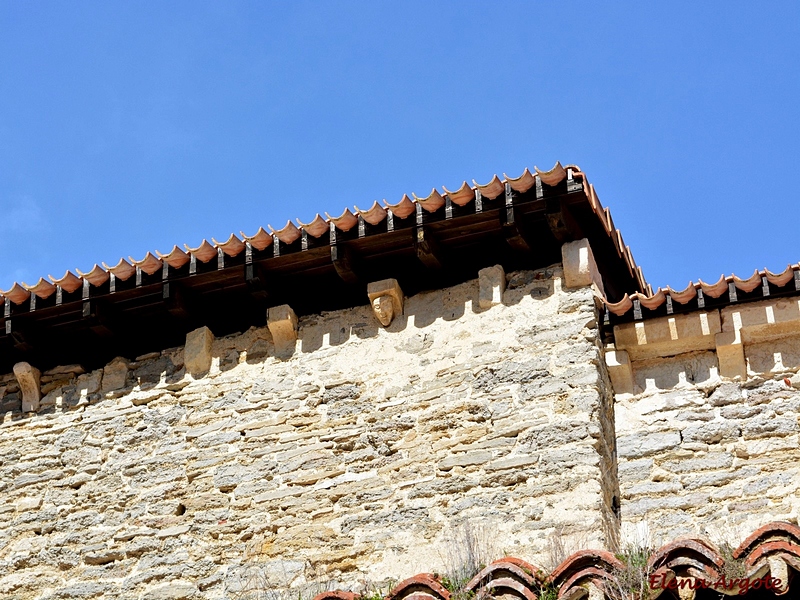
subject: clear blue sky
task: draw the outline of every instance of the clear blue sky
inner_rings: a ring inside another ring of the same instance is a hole
[[[800,260],[798,237],[800,191],[794,173],[800,155],[800,4],[795,2],[275,2],[1,2],[0,11],[0,288],[73,269],[181,245],[283,223],[382,199],[395,202],[405,193],[427,194],[432,187],[457,186],[465,179],[487,182],[494,173],[517,176],[526,166],[548,168],[557,160],[580,165],[599,192],[652,285],[683,287],[689,279],[716,280],[720,273],[745,275],[765,266],[777,271]]]

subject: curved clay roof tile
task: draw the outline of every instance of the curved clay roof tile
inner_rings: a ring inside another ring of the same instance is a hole
[[[416,202],[420,204],[425,211],[433,213],[440,209],[445,204],[445,200],[437,190],[434,187],[431,192],[427,197],[421,198],[412,193],[413,196]]]
[[[649,296],[639,293],[634,294],[634,297],[638,299],[641,305],[650,310],[654,310],[661,306],[665,302],[666,298],[664,291],[660,288],[658,288],[657,292]]]
[[[791,523],[779,521],[775,521],[767,524],[757,529],[742,542],[733,553],[733,558],[738,559],[744,557],[755,549],[759,542],[767,541],[775,539],[781,539],[790,540],[796,544],[800,544],[800,527]]]
[[[781,287],[793,280],[794,276],[794,270],[791,265],[788,265],[786,269],[782,272],[777,274],[772,272],[768,269],[764,268],[764,273],[769,283]]]
[[[561,182],[566,176],[566,171],[559,161],[557,161],[553,168],[548,171],[541,171],[538,167],[534,167],[535,171],[539,176],[544,184],[551,186],[554,186]]]
[[[26,301],[30,296],[30,292],[18,283],[15,282],[11,288],[7,291],[0,290],[0,294],[15,304],[19,305]]]
[[[169,253],[163,254],[158,251],[156,251],[157,256],[171,267],[176,268],[180,268],[190,261],[190,256],[176,245]]]
[[[626,293],[620,301],[616,303],[605,302],[607,307],[610,312],[618,316],[622,316],[629,310],[633,307],[632,301],[629,295]]]
[[[385,205],[393,214],[399,218],[404,219],[415,212],[415,203],[405,194],[402,199],[396,204],[390,204],[384,200]]]
[[[291,221],[287,221],[287,224],[279,230],[274,229],[270,224],[268,226],[270,230],[279,240],[285,244],[291,244],[298,240],[301,236],[301,232]]]
[[[681,304],[686,304],[697,296],[697,290],[694,283],[690,281],[687,287],[683,290],[677,291],[668,286],[667,290],[672,299]]]
[[[343,232],[347,232],[358,224],[358,218],[347,208],[345,208],[342,214],[338,217],[332,217],[329,213],[325,213],[329,220],[334,223],[335,227]]]
[[[363,210],[356,206],[355,207],[356,212],[369,224],[375,226],[379,224],[385,220],[387,215],[387,210],[376,201],[373,204],[368,210]]]
[[[232,233],[231,233],[228,239],[224,242],[218,242],[216,239],[212,238],[213,244],[218,248],[222,249],[223,253],[228,256],[234,257],[241,253],[245,248],[245,243]]]
[[[488,184],[479,184],[476,180],[472,179],[475,185],[482,195],[488,199],[494,199],[496,198],[505,191],[505,186],[495,174]]]
[[[114,267],[110,266],[104,262],[102,263],[104,268],[118,279],[125,281],[135,274],[136,270],[134,266],[127,262],[124,258],[120,258],[119,262]]]
[[[504,173],[504,178],[509,184],[513,190],[519,193],[524,193],[534,186],[535,182],[535,176],[530,172],[528,168],[526,168],[521,175],[515,178],[510,177]]]
[[[105,283],[109,278],[109,274],[106,270],[102,269],[99,265],[95,264],[91,270],[85,273],[77,269],[75,270],[81,277],[92,285],[97,287]]]
[[[45,299],[52,295],[56,291],[56,287],[51,282],[44,279],[45,278],[40,278],[37,283],[31,286],[24,283],[22,285],[29,291],[40,298]]]
[[[51,281],[62,288],[65,292],[71,293],[82,287],[82,279],[71,272],[72,271],[67,270],[62,278],[55,278],[51,275],[48,276]]]
[[[404,580],[395,586],[392,590],[386,597],[386,600],[400,600],[414,596],[416,600],[420,600],[425,597],[435,600],[450,600],[450,593],[437,579],[433,574],[427,573],[422,573]]]
[[[189,254],[202,263],[206,263],[217,257],[217,249],[210,243],[205,238],[197,248],[192,248],[185,244],[184,246]]]
[[[152,275],[162,269],[163,264],[161,259],[158,258],[148,251],[142,260],[138,261],[129,256],[130,261],[148,275]]]
[[[474,190],[472,188],[465,180],[457,190],[452,191],[443,186],[445,193],[453,203],[459,206],[464,206],[475,198]]]
[[[752,276],[745,281],[734,274],[732,278],[736,288],[748,293],[758,288],[762,283],[761,276],[756,269]]]
[[[329,226],[327,221],[317,214],[313,220],[308,223],[304,223],[297,219],[298,223],[307,234],[315,238],[319,238],[320,237],[329,231]]]
[[[724,275],[721,275],[719,280],[716,283],[712,284],[705,283],[701,278],[698,282],[704,294],[709,296],[712,298],[718,298],[728,291],[728,286]]]
[[[250,243],[252,247],[260,251],[262,251],[273,244],[273,236],[262,228],[264,227],[259,227],[258,231],[252,236],[248,236],[241,232],[243,239]]]
[[[354,592],[348,591],[343,591],[337,590],[335,591],[329,591],[323,592],[314,597],[312,600],[355,600],[360,596]]]

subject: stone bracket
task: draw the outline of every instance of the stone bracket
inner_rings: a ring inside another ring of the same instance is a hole
[[[273,337],[273,341],[276,349],[279,353],[284,353],[290,350],[294,350],[295,345],[298,335],[298,319],[293,309],[288,305],[285,304],[274,307],[268,308],[267,323],[268,327]]]
[[[487,309],[495,305],[502,303],[503,294],[506,287],[506,278],[504,270],[500,264],[495,266],[484,268],[479,271],[479,306],[483,309]]]
[[[41,397],[40,378],[41,374],[39,370],[26,362],[21,362],[14,365],[13,371],[22,393],[22,412],[34,412],[38,410]]]
[[[566,288],[573,288],[590,286],[594,283],[604,297],[605,295],[604,286],[588,240],[585,238],[563,244],[561,248],[565,282]]]
[[[186,371],[194,377],[202,376],[210,370],[212,359],[211,349],[214,338],[214,334],[206,327],[201,327],[187,334],[184,350],[184,364]]]
[[[367,294],[375,315],[379,322],[385,327],[390,325],[395,316],[403,314],[404,295],[396,279],[391,278],[370,283],[367,288]]]
[[[630,394],[634,392],[634,382],[631,362],[628,354],[625,350],[607,349],[605,352],[605,360],[609,375],[615,394]]]

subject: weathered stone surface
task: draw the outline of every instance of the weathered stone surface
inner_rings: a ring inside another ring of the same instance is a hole
[[[201,376],[210,370],[212,359],[212,355],[211,351],[214,338],[213,333],[206,327],[201,327],[187,334],[184,350],[184,364],[187,372],[194,376]]]
[[[36,368],[25,362],[21,362],[14,365],[14,374],[22,394],[22,412],[30,412],[38,410],[41,397],[40,380],[40,371]]]
[[[503,297],[506,287],[506,277],[504,269],[500,264],[495,266],[484,268],[479,271],[479,306],[483,309],[487,309],[495,305],[502,303]]]
[[[46,587],[49,597],[168,598],[237,598],[235,573],[256,566],[279,585],[310,585],[317,567],[349,588],[363,578],[402,578],[425,569],[440,569],[450,529],[465,520],[486,525],[500,546],[487,561],[507,550],[535,561],[546,554],[547,537],[558,525],[587,531],[587,542],[600,547],[616,525],[611,498],[622,496],[617,486],[611,396],[601,362],[594,297],[586,287],[566,291],[559,266],[532,272],[509,273],[503,302],[481,311],[475,304],[481,297],[480,280],[406,298],[388,328],[378,327],[371,305],[294,319],[289,311],[271,311],[268,326],[217,339],[201,329],[184,347],[116,361],[91,373],[64,372],[52,381],[52,404],[23,419],[19,412],[3,424],[0,439],[0,548],[0,597],[39,598]],[[4,399],[20,392],[14,377],[2,382]]]

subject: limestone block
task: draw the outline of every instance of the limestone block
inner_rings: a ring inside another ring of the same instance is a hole
[[[628,352],[621,350],[610,349],[605,351],[605,360],[615,394],[624,394],[633,393],[634,389],[632,368]]]
[[[732,378],[740,377],[743,380],[747,378],[747,371],[743,345],[738,330],[719,333],[715,336],[716,348],[717,356],[719,364],[719,373],[721,377]]]
[[[298,331],[298,320],[296,315],[292,308],[288,305],[282,305],[269,308],[267,321],[268,327],[273,337],[273,341],[276,349],[279,353],[294,349]]]
[[[392,321],[395,316],[401,315],[403,311],[404,297],[403,293],[396,279],[391,278],[370,283],[367,289],[369,299],[376,317],[383,326],[388,326]]]
[[[486,309],[501,303],[506,286],[506,278],[504,270],[501,265],[497,265],[479,270],[479,307]]]
[[[126,360],[121,357],[117,357],[108,364],[103,369],[101,388],[102,393],[120,389],[124,387],[126,382],[128,371],[128,365]]]
[[[16,506],[16,510],[22,512],[31,510],[35,510],[41,507],[42,503],[42,497],[24,497],[17,500]]]
[[[205,374],[210,369],[212,358],[211,349],[214,338],[213,333],[206,327],[201,327],[187,334],[184,350],[184,364],[187,372],[194,376]]]
[[[22,412],[33,412],[38,410],[41,397],[40,380],[40,371],[26,362],[21,362],[14,365],[13,370],[22,394]]]
[[[631,360],[637,360],[678,355],[683,353],[715,349],[715,335],[722,331],[719,311],[714,310],[709,312],[692,313],[621,324],[614,327],[615,349],[627,351]]]
[[[769,341],[792,335],[800,335],[800,300],[793,298],[780,298],[750,304],[729,306],[721,310],[722,326],[723,333],[741,330],[742,343],[748,344]]]
[[[602,279],[600,275],[588,240],[584,238],[573,242],[569,242],[562,245],[562,261],[566,287],[568,288],[585,287],[595,283],[603,295],[604,289]]]

